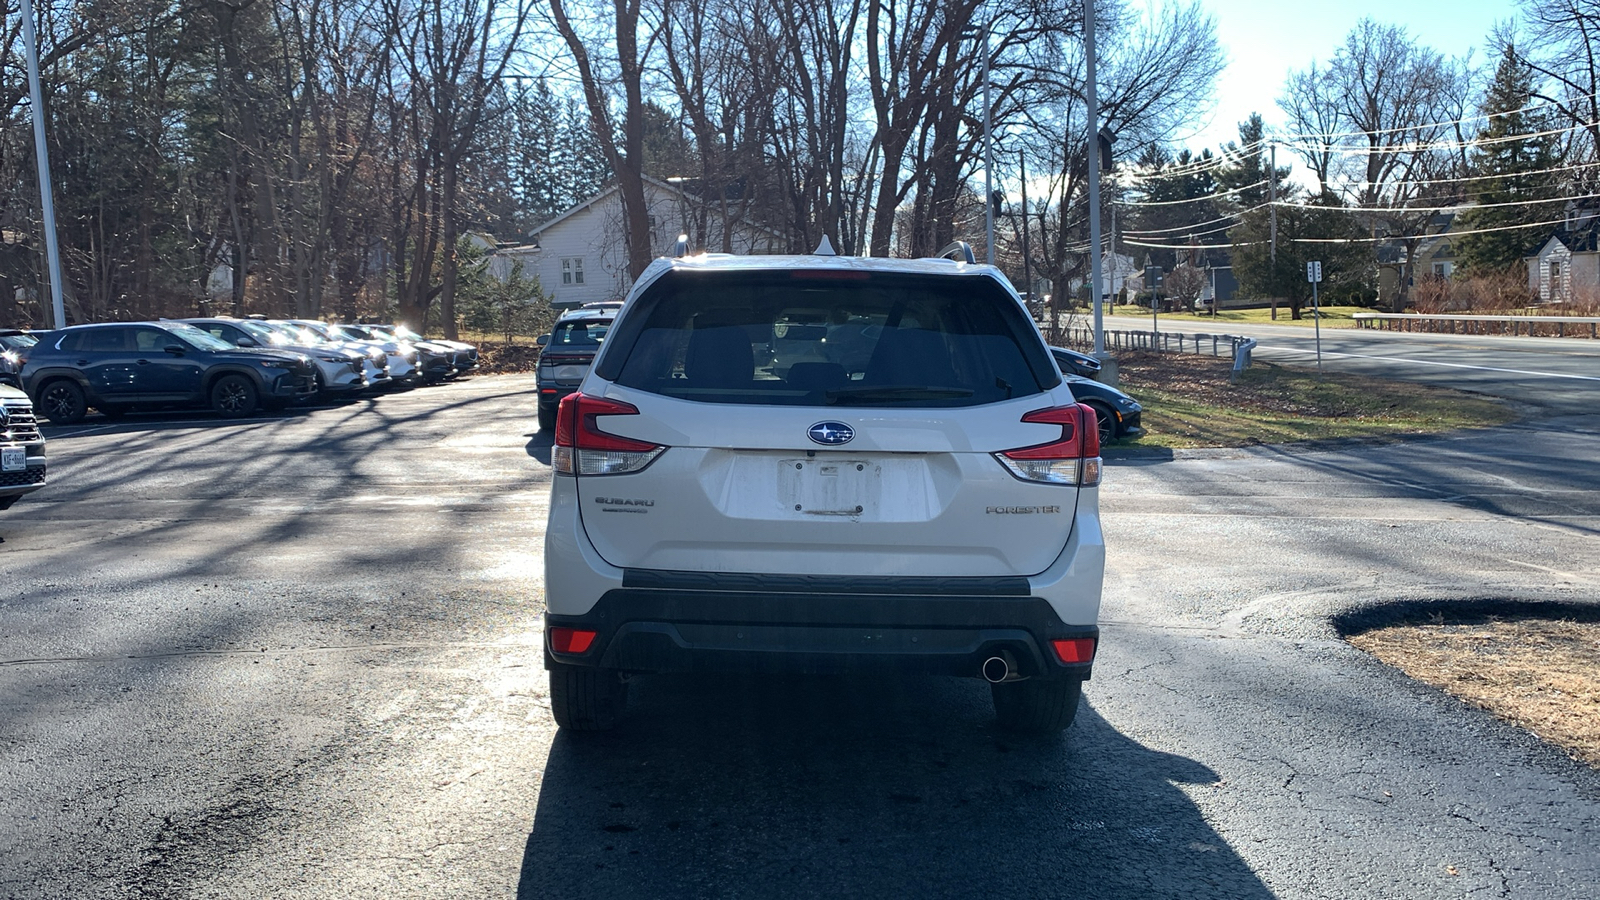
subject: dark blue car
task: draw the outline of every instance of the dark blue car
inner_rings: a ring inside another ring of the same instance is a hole
[[[90,406],[111,417],[142,407],[208,407],[227,418],[248,416],[260,407],[277,408],[315,392],[314,364],[302,354],[278,350],[238,348],[190,325],[166,321],[83,325],[36,334],[39,342],[27,350],[21,373],[22,386],[34,400],[39,411],[56,425],[81,421]]]

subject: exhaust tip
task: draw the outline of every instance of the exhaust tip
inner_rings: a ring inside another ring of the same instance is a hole
[[[997,684],[1006,680],[1011,673],[1010,666],[1007,660],[999,656],[993,656],[984,661],[980,670],[983,678],[988,682]]]

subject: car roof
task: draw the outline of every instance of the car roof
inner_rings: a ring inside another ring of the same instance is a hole
[[[806,270],[870,271],[941,275],[993,276],[1001,274],[996,267],[980,264],[971,264],[944,258],[900,258],[788,254],[754,255],[708,254],[657,259],[650,266],[675,269],[776,271],[801,269]]]
[[[668,272],[709,271],[777,272],[801,270],[924,275],[947,277],[985,278],[996,282],[1016,298],[1016,290],[997,267],[942,258],[904,258],[785,254],[781,255],[743,255],[703,253],[699,255],[656,259],[641,274],[630,291],[629,297],[638,295]]]
[[[170,330],[171,325],[185,325],[189,323],[173,320],[137,320],[139,321],[87,323],[68,326],[60,331],[77,330],[88,330],[115,327],[122,327],[139,325],[156,327]]]
[[[1120,389],[1079,375],[1063,374],[1063,380],[1070,386],[1074,388],[1079,385],[1085,385],[1090,386],[1090,392],[1103,392],[1112,396],[1132,397]]]

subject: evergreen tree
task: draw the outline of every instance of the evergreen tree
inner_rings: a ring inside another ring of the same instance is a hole
[[[1319,285],[1320,303],[1368,304],[1376,298],[1368,283],[1372,269],[1371,246],[1356,219],[1334,195],[1326,194],[1309,202],[1279,206],[1277,228],[1278,241],[1275,261],[1269,244],[1269,209],[1248,212],[1228,234],[1233,243],[1233,270],[1244,297],[1280,297],[1290,306],[1291,318],[1298,319],[1311,299],[1311,285],[1306,279],[1306,262],[1321,261],[1324,281]]]
[[[1531,136],[1550,129],[1549,120],[1541,111],[1526,109],[1532,101],[1533,81],[1531,70],[1519,60],[1512,44],[1508,42],[1479,111],[1490,117],[1478,136],[1480,144],[1474,153],[1472,191],[1479,206],[1460,215],[1458,231],[1505,228],[1554,218],[1560,207],[1550,202],[1555,182],[1549,171],[1555,164],[1555,149],[1549,136]],[[1458,262],[1466,274],[1479,275],[1507,271],[1517,266],[1542,236],[1529,228],[1463,235],[1457,242]]]
[[[1139,166],[1147,171],[1140,185],[1136,203],[1132,205],[1122,230],[1130,241],[1129,250],[1138,258],[1148,253],[1152,263],[1170,271],[1177,262],[1177,252],[1171,249],[1139,247],[1139,243],[1176,244],[1188,241],[1191,231],[1204,232],[1221,227],[1215,220],[1222,215],[1215,198],[1218,189],[1215,176],[1217,158],[1207,149],[1196,155],[1186,149],[1171,159],[1164,150],[1151,149],[1140,157]],[[1222,242],[1220,232],[1197,237],[1200,245]]]
[[[1225,208],[1234,211],[1253,208],[1267,202],[1270,196],[1270,188],[1267,183],[1270,155],[1266,144],[1264,123],[1259,113],[1252,113],[1247,120],[1238,124],[1239,140],[1226,143],[1222,149],[1222,156],[1233,161],[1218,168],[1215,177],[1218,188],[1223,191],[1235,191],[1219,201]],[[1291,167],[1285,166],[1278,169],[1278,182],[1281,188],[1291,172]]]

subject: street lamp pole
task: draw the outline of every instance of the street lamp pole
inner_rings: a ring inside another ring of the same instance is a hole
[[[55,328],[66,327],[61,266],[45,129],[43,100],[37,51],[37,39],[32,0],[21,0],[21,15],[35,143],[37,174],[40,190],[45,242]]]
[[[1083,0],[1085,28],[1086,80],[1085,100],[1087,109],[1086,152],[1088,167],[1090,278],[1093,307],[1094,342],[1093,352],[1096,357],[1103,360],[1105,356],[1102,289],[1102,256],[1100,218],[1099,149],[1098,104],[1096,78],[1095,23],[1093,0]]]

